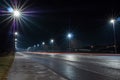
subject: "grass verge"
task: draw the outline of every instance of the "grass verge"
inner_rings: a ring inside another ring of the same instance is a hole
[[[8,72],[14,60],[14,55],[15,54],[11,53],[9,55],[2,57],[0,57],[0,80],[7,80],[7,78]]]

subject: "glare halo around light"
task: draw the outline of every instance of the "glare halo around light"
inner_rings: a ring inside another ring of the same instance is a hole
[[[7,7],[8,12],[12,13],[14,11],[13,8],[9,7],[8,9]]]

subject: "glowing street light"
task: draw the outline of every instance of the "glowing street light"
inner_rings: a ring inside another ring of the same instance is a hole
[[[69,38],[69,44],[68,42],[69,46],[69,51],[71,51],[70,45],[71,43],[71,39],[73,36],[73,34],[72,33],[68,33],[67,36],[68,40]]]
[[[116,20],[112,19],[111,18],[110,23],[114,23],[113,24],[116,22],[114,21]]]
[[[51,43],[53,44],[54,43],[54,39],[51,39],[50,42]]]
[[[39,44],[37,44],[37,47],[39,47]]]
[[[42,45],[45,45],[45,42],[42,42]]]
[[[15,45],[14,46],[16,50],[17,48],[17,40],[18,42],[17,38],[18,32],[16,32],[14,33],[15,37],[15,41],[14,43]]]
[[[17,44],[17,42],[14,43]]]
[[[10,12],[12,17],[13,16],[15,18],[19,18],[20,17],[22,13],[21,10],[11,8],[10,6],[8,9],[9,14]]]
[[[8,8],[8,12],[10,12],[12,17],[15,18],[15,19],[20,17],[21,15],[21,14],[20,10],[15,9],[11,8]],[[17,39],[15,38],[15,44],[15,48],[17,48],[17,44],[16,43],[17,43]],[[15,37],[17,36],[18,36],[18,32],[14,32]],[[14,24],[16,23],[15,21]],[[15,25],[15,27],[16,27],[16,26]]]
[[[54,39],[51,39],[50,42],[52,46],[52,53],[53,51],[53,44],[54,46],[53,42],[54,44]]]
[[[24,24],[21,22],[25,22],[23,23],[27,24],[26,21],[28,22],[32,22],[26,17],[33,15],[31,14],[36,13],[36,11],[26,10],[28,6],[27,7],[28,3],[27,5],[28,0],[22,0],[24,1],[15,0],[17,1],[12,0],[6,1],[8,0],[3,0],[5,4],[1,5],[7,8],[7,12],[5,8],[5,10],[0,10],[1,13],[2,11],[2,16],[4,16],[8,15],[6,18],[1,21],[1,23],[6,22],[4,21],[8,21],[8,23],[12,22],[13,29],[12,27],[13,31],[12,29],[13,33],[14,36],[15,34],[15,36],[14,40],[17,41],[17,39],[15,39],[18,34],[16,31],[17,31],[18,27],[18,26]],[[1,14],[0,16],[1,18]]]
[[[44,52],[45,48],[45,42],[42,42],[42,49]]]
[[[21,13],[19,10],[13,10],[13,16],[17,18],[20,17]]]
[[[15,34],[16,37],[18,34],[18,32],[13,33]]]
[[[67,36],[68,39],[71,39],[73,37],[72,33],[68,33]]]
[[[116,54],[117,52],[117,48],[116,43],[116,39],[115,26],[115,19],[111,19],[110,22],[111,24],[112,22],[113,29],[114,41],[114,48]]]
[[[15,42],[17,42],[17,39],[15,37]]]

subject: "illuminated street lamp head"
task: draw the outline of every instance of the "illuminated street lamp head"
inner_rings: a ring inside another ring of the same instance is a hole
[[[42,45],[45,45],[45,42],[42,42]]]
[[[18,32],[13,33],[15,34],[16,37],[18,34]]]
[[[7,17],[0,22],[1,23],[2,23],[6,21],[8,21],[8,23],[12,22],[13,24],[12,23],[13,28],[17,26],[15,25],[21,25],[25,23],[26,25],[28,21],[29,22],[32,22],[26,17],[31,16],[33,16],[34,12],[35,13],[37,12],[33,10],[33,11],[29,9],[27,9],[29,6],[28,2],[30,1],[28,0],[2,0],[2,4],[0,4],[2,7],[3,5],[3,9],[0,8],[0,18],[1,16],[5,16]]]
[[[51,38],[50,43],[54,43],[54,39],[52,39]]]
[[[39,47],[39,44],[37,44],[37,47]]]
[[[13,16],[18,18],[19,16],[20,18],[21,12],[19,10],[13,10]]]
[[[110,23],[115,23],[115,21],[116,20],[112,19],[111,18]]]
[[[16,37],[15,39],[15,43],[17,41]]]
[[[67,37],[70,39],[74,36],[70,33],[68,33]]]

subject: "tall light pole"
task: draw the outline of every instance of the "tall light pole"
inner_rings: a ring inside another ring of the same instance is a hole
[[[15,39],[14,46],[15,50],[17,48],[17,44],[16,46],[17,41],[18,31],[17,33],[15,27],[16,29],[17,27],[16,23],[17,25],[17,20],[19,20],[19,19],[22,14],[20,10],[11,8],[8,8],[8,12],[10,13],[11,17],[13,17],[14,21],[14,28],[15,30],[13,30],[14,38]]]
[[[45,51],[45,42],[42,42],[42,50]]]
[[[17,41],[18,32],[14,32],[14,36],[15,40],[14,39],[15,49],[17,49],[17,43],[18,39]]]
[[[17,38],[15,38],[14,43],[15,51],[17,48],[17,40],[18,42]]]
[[[51,39],[50,42],[52,46],[52,53],[53,51],[54,39]]]
[[[3,0],[4,4],[5,2],[4,7],[8,8],[4,10],[1,10],[0,12],[2,12],[2,16],[4,16],[8,15],[5,20],[4,18],[1,22],[2,23],[8,20],[8,23],[12,21],[12,24],[13,28],[12,26],[13,37],[13,41],[14,41],[17,35],[17,33],[16,32],[19,25],[23,25],[22,24],[23,21],[26,25],[27,24],[26,21],[29,21],[30,22],[28,18],[27,17],[32,15],[30,14],[37,13],[35,11],[27,10],[27,11],[25,10],[29,7],[27,5],[29,4],[27,4],[28,0],[27,1],[25,0],[22,1],[22,2],[18,0],[14,1],[15,0],[6,1],[8,0]],[[12,43],[14,44],[12,48],[15,50],[15,42]]]
[[[117,54],[117,50],[116,39],[115,26],[115,19],[111,19],[110,22],[111,24],[112,22],[113,29],[114,41],[114,49],[116,54]]]
[[[71,39],[73,36],[73,34],[72,33],[68,33],[67,36],[68,40],[69,38],[69,44],[68,42],[69,47],[69,51],[71,51]]]
[[[14,25],[16,26],[13,26],[17,28],[16,22],[18,21],[16,21],[19,17],[20,19],[21,13],[19,10],[15,9],[10,12],[11,13],[11,17],[12,15],[15,20]],[[14,33],[15,37],[16,38],[18,36],[18,32],[16,32],[16,29]],[[17,45],[15,44],[15,49],[17,49]],[[16,39],[15,40],[16,43]]]

